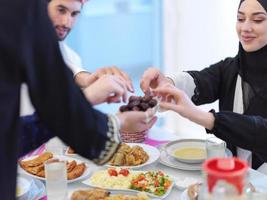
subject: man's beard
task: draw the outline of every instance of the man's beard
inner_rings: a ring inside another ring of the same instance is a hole
[[[64,26],[55,26],[56,33],[59,41],[63,41],[68,35],[71,29]]]

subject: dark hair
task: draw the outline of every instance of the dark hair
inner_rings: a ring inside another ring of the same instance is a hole
[[[267,0],[257,0],[262,6],[265,10],[266,12],[267,10]],[[239,6],[238,9],[240,7],[242,2],[246,0],[240,0]]]

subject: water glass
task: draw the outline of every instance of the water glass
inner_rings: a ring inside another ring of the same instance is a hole
[[[47,199],[49,200],[63,200],[67,199],[67,174],[66,163],[65,161],[53,160],[47,160],[49,161],[45,162],[45,169],[46,183]]]
[[[58,139],[56,138],[54,138],[50,140],[45,144],[46,150],[47,151],[48,151],[54,154],[55,155],[63,155],[63,152],[64,150],[62,142]]]
[[[225,157],[226,143],[222,140],[214,136],[211,136],[206,139],[206,146],[207,156],[208,160],[210,158],[218,157],[221,158]]]

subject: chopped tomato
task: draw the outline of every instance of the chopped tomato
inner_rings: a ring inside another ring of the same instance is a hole
[[[128,176],[129,172],[129,170],[127,169],[122,169],[119,171],[119,175],[120,174],[124,176]]]
[[[109,175],[112,176],[118,176],[118,174],[116,170],[112,168],[109,168],[108,171]]]
[[[144,174],[141,174],[138,178],[137,176],[137,180],[140,181],[144,180],[145,178]]]
[[[159,185],[159,181],[157,180],[155,180],[154,185],[156,187],[160,186]]]

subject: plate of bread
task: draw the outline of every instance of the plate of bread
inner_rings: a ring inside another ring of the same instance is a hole
[[[78,181],[87,177],[90,175],[90,170],[88,165],[82,161],[78,159],[71,157],[60,155],[54,155],[50,152],[45,152],[41,154],[41,155],[29,157],[25,159],[19,161],[19,170],[23,173],[37,179],[41,180],[45,180],[45,174],[44,163],[50,159],[56,159],[64,161],[66,161],[67,169],[67,173],[68,183]]]

